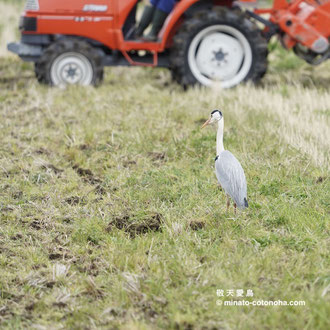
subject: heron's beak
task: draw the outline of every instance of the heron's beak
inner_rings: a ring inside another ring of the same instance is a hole
[[[201,129],[202,129],[208,125],[210,124],[211,118],[210,118],[202,125]]]

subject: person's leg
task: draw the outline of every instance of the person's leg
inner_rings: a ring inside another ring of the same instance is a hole
[[[159,1],[160,0],[150,0],[150,5],[145,5],[144,10],[141,17],[140,21],[137,28],[136,27],[135,35],[136,37],[140,37],[142,36],[144,31],[150,24],[152,22],[156,7]]]
[[[174,0],[159,0],[156,6],[156,7],[152,21],[152,26],[151,30],[148,35],[144,38],[147,41],[156,41],[157,39],[158,34],[162,27],[168,15],[172,10],[174,6]]]

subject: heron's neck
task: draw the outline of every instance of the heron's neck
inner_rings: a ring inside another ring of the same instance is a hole
[[[217,157],[223,150],[224,152],[223,139],[223,133],[224,123],[224,119],[222,118],[223,119],[218,122],[217,141],[216,144]]]

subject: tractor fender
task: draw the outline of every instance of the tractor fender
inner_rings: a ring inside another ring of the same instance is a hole
[[[185,1],[179,1],[167,19],[161,32],[160,36],[162,41],[161,44],[161,49],[165,49],[170,43],[173,35],[180,19],[184,14],[188,16],[192,14],[196,11],[203,9],[211,9],[216,1],[216,5],[222,5],[227,7],[231,7],[233,2],[232,0],[221,0],[223,1],[206,0],[202,1],[198,0],[187,0]]]

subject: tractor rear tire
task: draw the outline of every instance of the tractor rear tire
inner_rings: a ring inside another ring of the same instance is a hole
[[[229,88],[248,80],[256,82],[263,77],[267,70],[267,57],[268,53],[267,42],[256,25],[247,18],[244,13],[238,8],[234,9],[216,6],[212,10],[202,10],[195,13],[192,17],[187,19],[182,25],[173,39],[173,46],[170,51],[170,62],[173,79],[185,87],[197,84],[206,86],[210,86],[218,82],[222,88]]]
[[[45,84],[62,87],[75,84],[82,85],[92,85],[97,86],[103,81],[103,71],[102,56],[98,49],[92,46],[85,41],[72,38],[67,38],[55,42],[48,47],[35,65],[35,73],[39,82]]]

